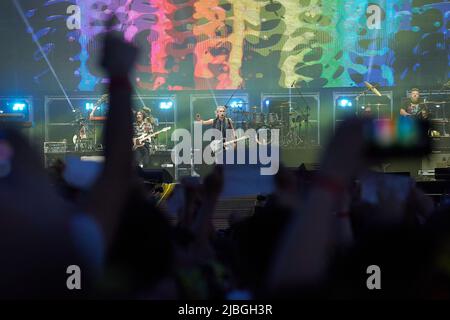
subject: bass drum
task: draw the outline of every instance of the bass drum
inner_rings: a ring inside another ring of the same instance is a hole
[[[272,141],[271,132],[271,128],[267,126],[263,126],[257,130],[256,133],[255,139],[258,145],[267,145],[271,143]]]
[[[87,138],[85,139],[79,139],[78,142],[78,151],[82,151],[85,152],[94,150],[94,143],[92,138]]]
[[[270,113],[268,114],[267,123],[268,125],[273,127],[278,125],[279,124],[279,120],[278,115],[277,113]]]
[[[265,123],[265,117],[263,113],[255,113],[254,112],[252,121],[254,126],[259,127],[264,125]]]

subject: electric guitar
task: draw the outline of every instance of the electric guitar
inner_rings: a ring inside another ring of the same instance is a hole
[[[165,132],[171,129],[171,127],[165,127],[163,129],[153,133],[147,133],[140,136],[136,138],[133,138],[133,150],[135,150],[140,147],[144,146],[144,145],[147,140],[150,141],[151,138],[163,132]]]
[[[210,143],[210,145],[209,145],[214,155],[218,154],[224,150],[229,150],[234,143],[241,140],[247,139],[250,137],[246,135],[236,139],[225,142],[224,142],[221,140],[215,140]]]

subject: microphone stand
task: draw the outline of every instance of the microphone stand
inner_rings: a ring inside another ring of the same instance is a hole
[[[443,121],[446,120],[446,106],[448,98],[447,100],[447,97],[442,106],[442,117]],[[449,87],[450,89],[450,81],[446,81],[448,82],[444,83],[436,95],[438,95],[438,96],[443,92],[445,88]],[[444,136],[447,136],[446,129],[445,131],[446,122],[443,122],[442,125]],[[431,93],[430,94],[431,96]]]
[[[359,99],[362,95],[363,97],[363,103],[364,109],[366,106],[366,94],[370,91],[372,91],[368,88],[367,88],[356,96],[355,99],[357,102],[357,109],[356,114],[358,117],[359,110],[360,108]]]
[[[240,84],[233,92],[226,102],[224,106],[227,108],[228,108],[228,104],[229,102],[235,94],[237,90],[242,89]]]
[[[295,82],[290,86],[293,87],[300,96],[306,107],[305,124],[306,122],[306,133],[305,138],[307,146],[308,145],[310,144],[309,133],[309,121],[310,111],[310,107],[307,101],[302,93],[300,89],[295,86]]]
[[[230,97],[228,99],[224,105],[227,110],[228,110],[228,104],[237,91],[237,90],[242,89],[240,84],[232,93]]]

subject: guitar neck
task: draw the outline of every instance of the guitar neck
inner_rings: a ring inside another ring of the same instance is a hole
[[[170,130],[170,126],[169,128],[165,128],[156,132],[147,134],[141,138],[143,139],[146,138],[144,139],[150,138],[163,132]]]
[[[246,136],[243,137],[241,137],[237,139],[233,140],[223,143],[224,146],[229,144],[245,139],[249,138]]]
[[[168,131],[164,129],[162,130],[161,130],[151,134],[150,136],[153,136],[163,132]]]

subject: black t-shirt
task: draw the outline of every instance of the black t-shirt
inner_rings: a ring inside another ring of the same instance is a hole
[[[420,118],[424,118],[424,113],[427,113],[427,109],[425,104],[422,103],[424,103],[424,99],[420,98],[417,102],[412,102],[410,98],[405,98],[407,99],[403,99],[401,104],[401,108],[405,110],[405,111],[413,116]]]
[[[232,121],[228,118],[223,119],[225,120],[220,120],[219,118],[215,118],[213,124],[213,128],[217,129],[222,132],[222,136],[224,139],[227,138],[226,131],[227,129],[231,129],[233,128],[231,122]]]

